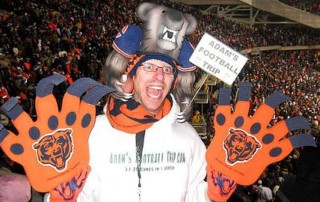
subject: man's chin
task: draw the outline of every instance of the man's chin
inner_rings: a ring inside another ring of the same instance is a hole
[[[154,103],[156,102],[153,102],[149,103],[145,103],[144,108],[149,112],[155,115],[158,113],[161,108],[161,105],[162,101],[160,104]]]

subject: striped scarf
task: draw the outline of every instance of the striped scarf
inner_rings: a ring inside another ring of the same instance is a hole
[[[133,99],[130,99],[126,102],[116,99],[110,96],[108,99],[107,111],[106,114],[111,124],[115,129],[128,133],[135,134],[139,132],[147,129],[153,125],[156,122],[168,114],[172,106],[172,98],[169,96],[165,99],[162,107],[158,114],[154,115],[147,111],[141,104],[137,102]]]

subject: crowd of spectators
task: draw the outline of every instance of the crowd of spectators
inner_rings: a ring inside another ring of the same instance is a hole
[[[286,27],[278,25],[258,25],[255,27],[249,27],[249,26],[233,22],[233,21],[222,18],[217,18],[213,16],[208,15],[199,19],[198,22],[201,28],[196,31],[195,37],[192,41],[196,44],[205,31],[209,33],[221,41],[230,46],[236,50],[240,50],[249,49],[254,47],[279,45],[282,46],[294,46],[309,45],[320,44],[320,37],[319,39],[320,30],[304,27],[300,29],[293,27]]]
[[[307,12],[309,12],[313,14],[320,15],[320,2],[317,0],[280,0],[280,2],[284,3],[293,7],[303,10]]]
[[[254,94],[253,103],[254,107],[258,106],[261,102],[265,100],[266,96],[270,94],[275,90],[280,90],[286,95],[290,96],[291,100],[279,107],[276,113],[277,118],[285,119],[296,116],[301,115],[309,119],[309,121],[312,125],[312,134],[314,134],[318,142],[320,142],[319,137],[320,129],[318,124],[320,120],[320,82],[319,84],[320,76],[319,72],[309,68],[315,64],[312,62],[320,62],[318,61],[314,61],[304,55],[303,51],[272,51],[268,52],[264,52],[263,57],[256,56],[251,58],[250,59],[254,68],[249,69],[254,74],[247,73],[247,80],[254,85]]]
[[[112,48],[111,44],[117,32],[126,24],[141,24],[134,11],[142,1],[111,0],[107,1],[83,0],[3,0],[1,4],[0,23],[0,106],[11,97],[17,97],[24,109],[36,120],[36,113],[34,108],[35,88],[38,81],[48,75],[59,74],[65,75],[67,81],[63,87],[54,90],[58,98],[63,95],[65,88],[80,77],[89,77],[103,82],[102,70],[106,57]],[[320,49],[312,50],[273,51],[261,52],[257,55],[247,54],[249,60],[239,76],[239,80],[248,81],[253,84],[252,103],[252,114],[267,96],[275,90],[280,90],[292,99],[283,104],[277,109],[275,118],[270,124],[274,124],[280,120],[299,115],[305,116],[310,122],[312,126],[311,132],[319,145],[320,122]],[[194,34],[187,37],[193,44],[197,44],[204,32],[207,32],[236,50],[242,50],[262,46],[281,45],[279,46],[320,45],[319,30],[308,28],[282,27],[275,25],[266,25],[255,27],[250,27],[208,14],[203,13],[184,4],[158,0],[153,2],[162,4],[179,10],[185,13],[191,13],[198,20],[198,27]],[[295,150],[287,159],[269,167],[261,178],[263,185],[273,188],[280,185],[287,175],[295,174],[294,163],[298,156],[299,151]],[[217,103],[215,90],[223,84],[219,83],[209,91],[210,103],[209,108],[204,115],[210,128],[209,133],[210,137],[215,136],[211,120]],[[243,187],[242,193],[253,201],[258,197],[258,193],[254,186]],[[1,114],[1,122],[8,128],[12,127],[3,114]],[[301,131],[294,131],[293,135]]]

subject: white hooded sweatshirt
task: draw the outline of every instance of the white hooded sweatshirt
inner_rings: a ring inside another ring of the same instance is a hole
[[[114,129],[108,121],[106,115],[101,115],[97,116],[95,125],[89,138],[90,160],[91,171],[84,187],[77,200],[79,202],[202,202],[207,201],[206,193],[207,185],[204,179],[206,175],[206,167],[205,156],[206,148],[196,131],[188,122],[182,123],[176,122],[176,117],[175,113],[179,113],[179,107],[173,99],[173,105],[169,114],[154,124],[145,131],[145,135],[141,160],[141,181],[140,197],[138,193],[138,182],[139,184],[136,144],[136,134],[130,134]]]

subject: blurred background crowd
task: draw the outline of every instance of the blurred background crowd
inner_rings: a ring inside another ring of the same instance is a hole
[[[308,12],[313,14],[320,15],[320,2],[317,0],[281,0],[279,1],[294,7]]]

